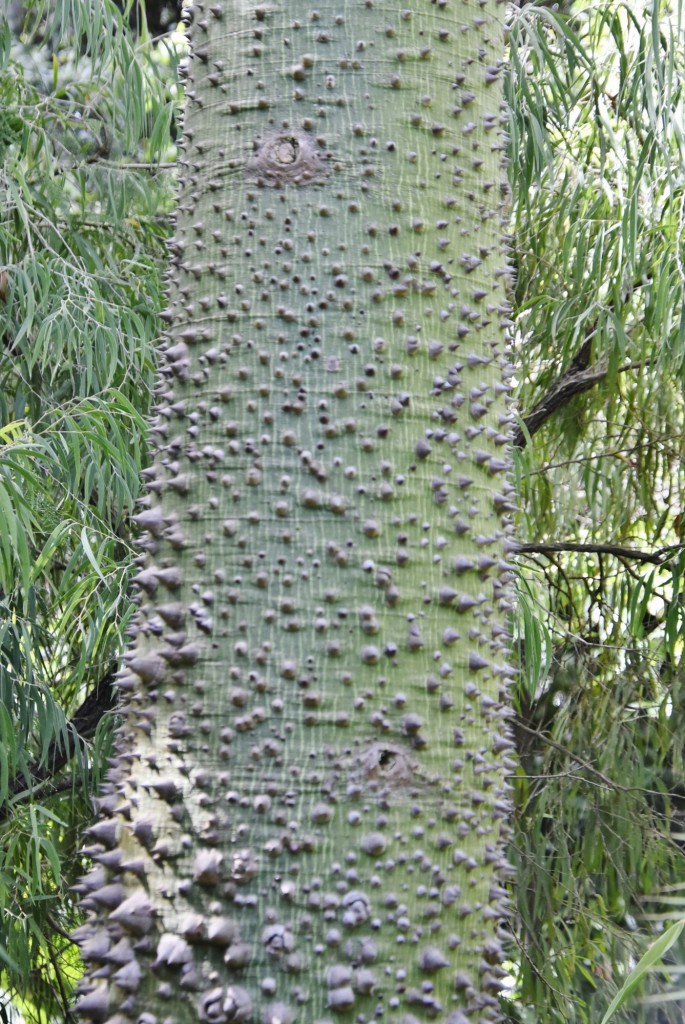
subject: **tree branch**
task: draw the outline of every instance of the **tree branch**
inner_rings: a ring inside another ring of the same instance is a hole
[[[512,442],[515,447],[522,448],[526,445],[528,436],[533,436],[542,426],[551,415],[567,404],[575,396],[589,390],[607,375],[607,366],[599,364],[589,365],[592,342],[592,333],[585,340],[568,367],[550,387],[529,413],[522,418],[524,427],[517,427],[514,432]]]
[[[517,553],[527,553],[548,554],[568,552],[592,553],[600,555],[605,554],[619,558],[661,565],[676,551],[683,548],[682,544],[671,545],[661,548],[654,552],[650,552],[623,546],[610,544],[582,543],[532,543],[516,544],[513,549]]]
[[[68,722],[66,739],[52,740],[45,764],[34,763],[30,766],[28,780],[23,774],[14,776],[9,783],[8,789],[10,796],[19,799],[29,798],[33,791],[33,787],[56,777],[59,772],[73,757],[79,741],[92,738],[103,715],[114,707],[116,702],[116,693],[114,685],[116,671],[112,670],[99,680]],[[0,820],[7,818],[10,811],[9,800],[0,810]]]
[[[532,728],[517,718],[515,726],[536,738],[576,762],[575,772],[587,771],[598,779],[598,783],[591,783],[588,779],[584,781],[594,785],[600,784],[608,789],[619,791],[625,793],[635,793],[657,796],[664,796],[660,791],[648,789],[638,786],[625,786],[610,778],[598,769],[594,767],[590,761],[584,761],[569,747],[563,745],[552,738],[547,731]],[[550,776],[542,774],[535,776],[526,776],[530,778],[537,778],[543,781]]]

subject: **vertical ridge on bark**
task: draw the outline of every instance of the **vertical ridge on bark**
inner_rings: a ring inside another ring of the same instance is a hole
[[[85,1020],[146,1024],[198,1021],[321,1024],[327,1021],[496,1021],[502,950],[498,929],[506,913],[502,840],[509,805],[506,780],[511,746],[506,727],[508,575],[503,518],[509,510],[505,256],[500,7],[488,0],[419,0],[405,10],[362,0],[336,3],[209,1],[195,4],[178,211],[147,505],[138,517],[146,557],[137,578],[141,598],[136,637],[118,681],[126,699],[116,758],[90,839],[95,866],[84,880],[84,904],[93,913],[78,935],[89,970],[77,1010]]]

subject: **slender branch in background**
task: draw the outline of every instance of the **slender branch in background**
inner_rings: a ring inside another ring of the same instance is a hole
[[[675,440],[680,441],[680,435],[671,433],[651,439],[647,442],[630,445],[598,452],[594,452],[573,458],[552,462],[547,462],[537,468],[527,470],[527,476],[531,477],[540,475],[550,471],[574,465],[580,465],[607,458],[611,458],[623,455],[631,455],[658,446],[663,446]],[[672,458],[678,457],[676,451],[672,449]]]
[[[621,784],[593,766],[591,762],[578,760],[577,753],[570,748],[553,739],[548,732],[536,729],[517,719],[515,728],[520,729],[535,737],[554,749],[576,762],[576,766],[573,770],[577,772],[587,771],[599,781],[595,783],[588,779],[584,780],[591,785],[600,785],[609,789],[624,793],[630,793],[645,794],[659,797],[663,795],[660,791],[638,786],[626,786]],[[544,775],[530,777],[545,779]]]
[[[576,395],[588,390],[607,374],[606,367],[599,369],[595,366],[591,367],[589,365],[594,330],[588,335],[568,367],[552,384],[543,397],[537,402],[532,411],[522,418],[523,425],[514,429],[513,446],[520,448],[526,447],[527,439],[526,433],[532,437],[553,413],[566,404]]]
[[[512,440],[513,447],[525,448],[529,437],[533,436],[553,414],[570,402],[572,398],[589,390],[606,377],[609,366],[603,361],[590,365],[589,361],[594,330],[588,335],[568,367],[550,386],[546,392],[529,413],[522,417],[522,425],[515,428]],[[619,367],[617,372],[625,372],[631,369],[641,368],[644,364],[630,362]]]
[[[524,553],[549,554],[562,552],[570,552],[613,555],[618,558],[627,559],[661,565],[675,552],[682,549],[684,545],[680,544],[671,545],[661,548],[654,552],[649,552],[619,545],[588,543],[541,543],[532,543],[516,544],[515,553]]]
[[[34,787],[55,778],[59,772],[74,756],[79,741],[91,739],[94,735],[100,721],[106,712],[114,708],[116,701],[116,694],[114,686],[115,672],[111,671],[97,682],[94,688],[84,700],[67,724],[66,739],[53,740],[45,764],[41,765],[34,762],[29,769],[29,781],[22,775],[15,775],[9,783],[9,791],[15,799],[7,802],[0,809],[0,820],[5,819],[18,800],[31,797],[34,792]],[[61,786],[50,787],[47,795],[52,795],[63,790]],[[67,788],[71,787],[70,781]]]

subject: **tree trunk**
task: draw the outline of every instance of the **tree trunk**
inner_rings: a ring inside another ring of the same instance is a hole
[[[509,510],[504,213],[501,7],[490,0],[416,0],[411,9],[365,0],[311,4],[289,0],[208,0],[195,6],[177,234],[174,244],[149,505],[139,516],[147,556],[137,580],[142,594],[136,640],[119,681],[128,701],[100,822],[90,830],[95,867],[84,880],[84,905],[94,911],[78,935],[89,968],[77,1012],[92,1021],[184,1024],[194,1021],[319,1024],[332,1018],[360,1022],[497,1020],[505,866],[501,843],[507,813],[506,644],[507,589],[502,516]]]

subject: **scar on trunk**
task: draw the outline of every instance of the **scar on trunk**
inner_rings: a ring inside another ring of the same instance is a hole
[[[408,793],[422,791],[431,781],[409,754],[400,744],[374,741],[363,745],[361,749],[345,751],[342,757],[336,758],[338,766],[344,773],[344,777],[363,791],[368,791],[389,795],[394,792]]]
[[[288,184],[302,186],[322,181],[326,176],[327,170],[324,157],[314,139],[306,133],[294,131],[273,132],[257,140],[254,144],[254,152],[246,167],[246,175],[262,187],[282,187]]]

